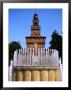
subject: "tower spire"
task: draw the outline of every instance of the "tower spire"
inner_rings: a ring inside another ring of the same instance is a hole
[[[33,25],[35,26],[39,26],[39,24],[38,15],[36,14],[34,14],[33,19]]]
[[[39,23],[38,14],[34,14],[33,19],[33,24],[31,30],[32,30],[31,35],[34,36],[40,36],[40,28]]]
[[[32,47],[30,48],[37,47],[35,48],[39,47],[37,48],[43,48],[45,44],[45,41],[46,37],[40,35],[40,28],[39,23],[38,14],[35,13],[33,16],[33,23],[31,27],[31,36],[27,37],[26,38],[27,47]]]

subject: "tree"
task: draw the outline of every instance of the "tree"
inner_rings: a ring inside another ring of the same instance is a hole
[[[50,47],[48,48],[55,49],[59,51],[59,57],[61,57],[61,60],[62,60],[62,36],[58,34],[58,32],[56,30],[52,33],[51,37],[52,37],[51,41],[50,41]],[[62,62],[62,61],[61,62]]]
[[[10,43],[9,44],[9,63],[10,65],[10,61],[13,60],[14,51],[22,48],[21,47],[21,46],[19,42],[13,41]]]

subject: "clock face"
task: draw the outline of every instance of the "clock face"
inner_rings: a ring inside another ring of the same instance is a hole
[[[37,31],[35,31],[35,34],[37,34]]]
[[[33,35],[38,35],[38,31],[36,30],[34,30],[33,33]]]
[[[34,34],[38,34],[38,31],[34,31]]]

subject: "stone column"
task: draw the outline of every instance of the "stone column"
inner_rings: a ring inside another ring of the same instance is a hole
[[[24,81],[31,81],[31,71],[24,71]]]
[[[18,70],[17,73],[17,81],[23,81],[23,71],[22,70]]]
[[[60,70],[56,70],[56,81],[60,81],[61,79],[61,74]]]
[[[49,70],[48,77],[49,81],[55,81],[55,70]]]
[[[36,71],[32,71],[32,81],[40,81],[40,71],[34,70]]]
[[[12,75],[13,73],[12,77],[12,81],[16,81],[16,71],[13,71]]]
[[[40,72],[40,77],[41,79],[39,80],[44,81],[48,81],[48,71],[47,70],[43,70],[41,71]]]

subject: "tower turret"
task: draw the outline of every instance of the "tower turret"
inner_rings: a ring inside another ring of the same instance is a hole
[[[34,48],[35,46],[35,42],[37,42],[36,45],[37,43],[37,48],[41,48],[45,47],[45,41],[46,37],[40,35],[40,28],[39,23],[38,14],[34,14],[33,19],[33,23],[31,27],[31,36],[26,37],[26,43],[28,48]]]

